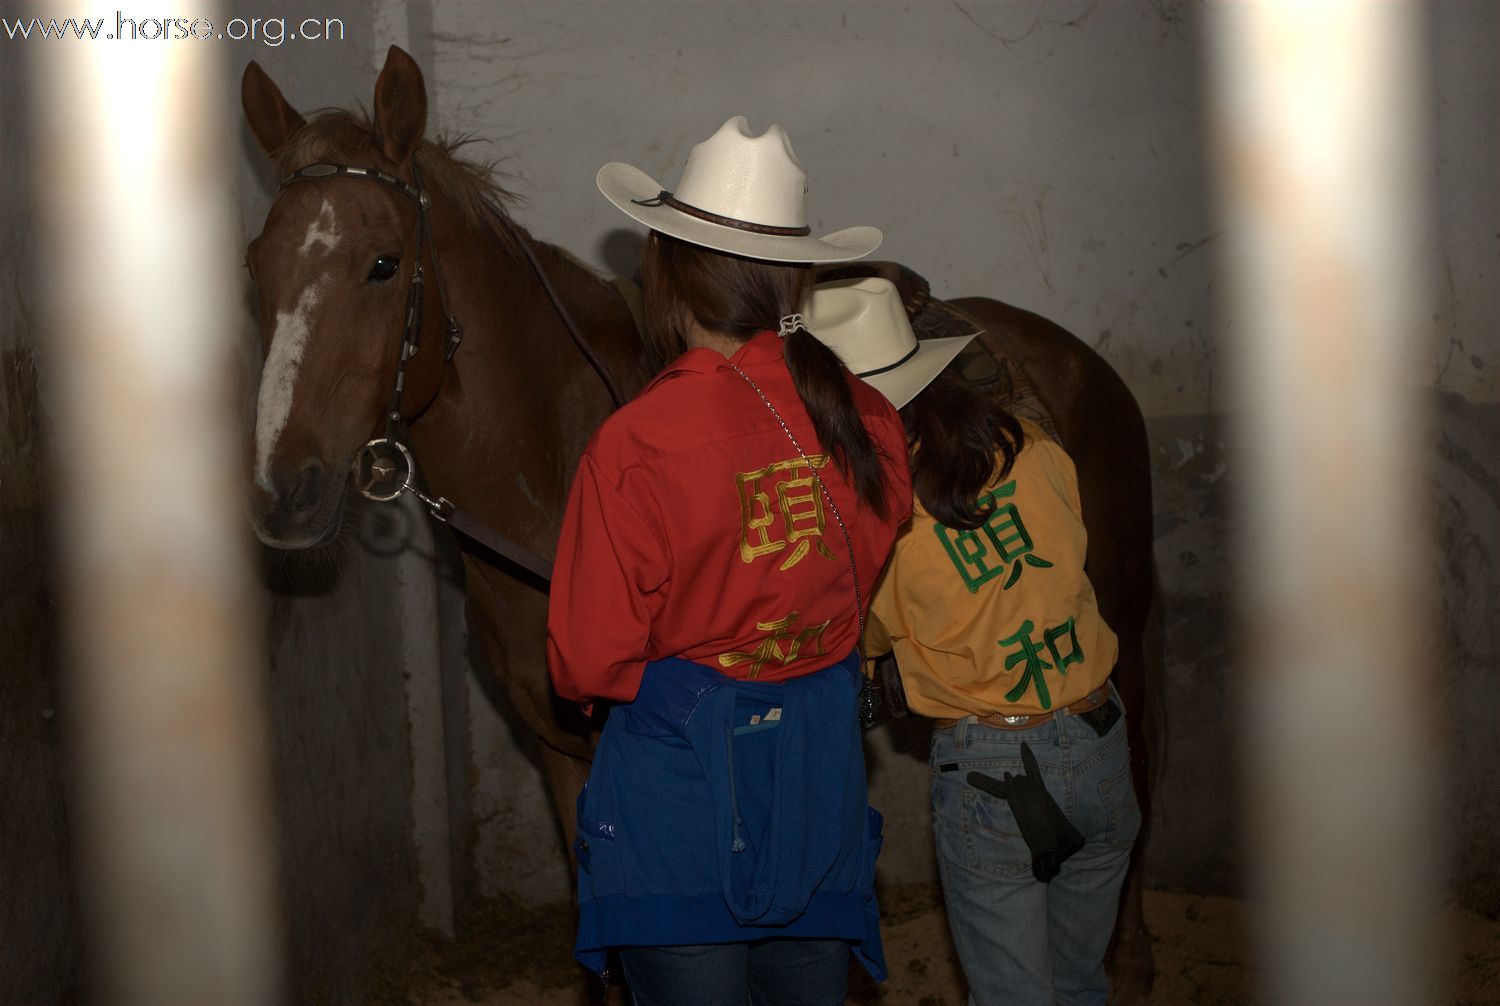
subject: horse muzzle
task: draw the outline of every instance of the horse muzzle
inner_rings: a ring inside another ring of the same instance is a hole
[[[337,535],[345,484],[346,467],[336,467],[337,477],[322,461],[314,460],[303,465],[289,480],[275,480],[271,492],[257,486],[251,516],[257,536],[265,544],[278,549],[297,550],[327,544]]]

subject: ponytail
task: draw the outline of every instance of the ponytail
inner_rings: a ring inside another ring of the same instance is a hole
[[[836,468],[854,485],[858,499],[883,519],[888,513],[885,478],[880,456],[863,423],[844,373],[844,367],[837,355],[804,328],[798,327],[784,338],[784,356],[795,387],[809,415],[819,442],[829,454]]]

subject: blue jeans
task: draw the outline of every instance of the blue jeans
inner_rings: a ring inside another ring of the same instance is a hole
[[[838,940],[772,939],[749,943],[640,948],[623,948],[618,951],[635,1006],[842,1006],[845,999],[850,952],[849,944]]]
[[[971,718],[934,732],[930,753],[934,831],[947,912],[955,947],[970,987],[969,1006],[1043,1006],[1104,1006],[1109,990],[1103,960],[1115,922],[1120,890],[1142,818],[1132,783],[1124,715],[1101,737],[1083,720],[1060,711],[1052,720],[1030,729],[1006,730],[984,727]],[[1085,838],[1085,846],[1063,863],[1060,873],[1046,885],[1034,879],[1029,852],[1008,803],[967,784],[966,775],[974,769],[997,778],[1022,773],[1021,742],[1030,746],[1050,794]]]

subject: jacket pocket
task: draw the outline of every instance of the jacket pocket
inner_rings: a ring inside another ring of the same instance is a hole
[[[615,830],[612,824],[595,819],[589,811],[590,785],[586,783],[578,798],[576,818],[577,833],[573,845],[579,872],[580,895],[586,890],[596,897],[620,892],[617,850],[615,846]]]

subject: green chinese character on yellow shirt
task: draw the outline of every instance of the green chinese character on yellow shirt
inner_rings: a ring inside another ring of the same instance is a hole
[[[990,510],[989,516],[979,529],[958,531],[936,522],[934,530],[970,593],[975,593],[981,585],[1008,572],[1002,587],[1007,590],[1019,579],[1024,565],[1042,568],[1052,567],[1052,563],[1035,554],[1033,541],[1015,504],[1001,501],[1015,495],[1016,481],[1012,480],[977,500],[979,506]]]
[[[1054,669],[1065,675],[1070,664],[1084,662],[1084,655],[1078,643],[1074,618],[1070,616],[1061,624],[1044,630],[1040,645],[1031,638],[1035,625],[1027,618],[1015,633],[998,641],[1001,647],[1017,646],[1018,650],[1006,656],[1004,668],[1009,671],[1019,663],[1025,664],[1020,681],[1005,695],[1006,701],[1014,703],[1022,697],[1029,686],[1034,687],[1042,710],[1051,709],[1051,697],[1043,671]],[[1054,662],[1049,663],[1041,657],[1043,646]],[[1066,640],[1067,652],[1063,652],[1058,644]]]

